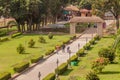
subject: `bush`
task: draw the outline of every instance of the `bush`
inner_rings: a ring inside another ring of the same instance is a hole
[[[85,50],[89,50],[90,48],[90,43],[88,43],[83,47]]]
[[[53,38],[53,34],[51,32],[48,34],[48,38],[51,39]]]
[[[24,62],[20,63],[13,68],[15,72],[19,72],[17,73],[24,71],[25,69],[29,67],[29,62]]]
[[[115,58],[115,50],[110,48],[102,48],[98,53],[99,57],[103,57],[108,58],[110,62],[114,62],[113,61]]]
[[[9,38],[7,37],[3,37],[5,38],[0,38],[0,42],[4,42],[9,40]]]
[[[100,36],[97,35],[93,38],[96,40],[100,40]]]
[[[34,48],[35,42],[32,38],[28,43],[28,47],[32,48],[33,46]]]
[[[11,74],[7,72],[2,72],[4,73],[0,73],[0,80],[7,80],[11,78]]]
[[[44,37],[40,36],[38,41],[41,43],[46,43],[46,39],[45,41]]]
[[[95,39],[93,39],[88,42],[92,45],[96,44],[95,43]]]
[[[67,69],[68,68],[68,64],[66,63],[61,64],[57,69],[56,67],[55,72],[59,74],[59,75],[64,73]]]
[[[42,59],[43,59],[43,55],[42,55],[38,57],[34,57],[31,59],[31,63],[35,63]]]
[[[45,55],[49,55],[54,52],[54,49],[50,49],[52,50],[48,50],[45,54]]]
[[[14,38],[23,34],[20,32],[17,33],[13,34],[12,33],[11,38]]]
[[[70,37],[70,39],[75,39],[76,37],[76,35],[72,35],[74,36]]]
[[[101,73],[105,66],[109,63],[109,59],[107,58],[105,58],[101,57],[101,58],[96,59],[98,60],[93,61],[91,69],[92,69],[97,73]]]
[[[7,35],[7,31],[0,31],[0,37]]]
[[[18,44],[20,45],[17,47],[17,52],[20,54],[24,54],[25,52],[25,46],[24,48],[22,44]]]
[[[70,61],[77,61],[78,59],[77,55],[73,55],[70,59]]]
[[[81,49],[75,54],[79,57],[83,55],[84,55],[85,51],[85,49],[83,48]]]
[[[62,44],[68,44],[70,40],[66,40],[62,42],[64,43]]]
[[[55,73],[51,73],[49,74],[44,78],[42,79],[45,80],[55,80]]]
[[[89,72],[86,76],[86,80],[100,80],[96,73],[94,72]]]

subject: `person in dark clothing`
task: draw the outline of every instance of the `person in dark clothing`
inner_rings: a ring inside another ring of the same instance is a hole
[[[62,48],[62,52],[65,52],[65,44],[63,44]]]
[[[69,52],[70,48],[68,45],[67,50],[67,54]]]

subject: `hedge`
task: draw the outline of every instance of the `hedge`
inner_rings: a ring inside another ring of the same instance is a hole
[[[31,63],[35,63],[42,59],[43,59],[43,55],[42,55],[38,57],[34,57],[31,59]]]
[[[85,49],[83,48],[81,49],[75,54],[79,57],[83,55],[84,55],[85,51]]]
[[[76,55],[74,55],[68,60],[73,61],[77,61],[78,60],[78,56]]]
[[[15,72],[19,72],[17,73],[24,71],[25,69],[29,67],[29,62],[24,62],[20,63],[13,68]]]
[[[56,67],[55,72],[59,74],[59,75],[64,73],[67,69],[68,68],[68,64],[66,63],[61,64],[57,69]]]
[[[3,37],[5,38],[0,38],[0,42],[4,42],[9,40],[9,38],[7,37]]]
[[[93,38],[96,40],[100,40],[100,36],[97,35]]]
[[[68,40],[63,41],[63,44],[65,44],[69,43],[70,39]]]
[[[0,73],[0,80],[7,80],[11,78],[11,74],[8,72],[2,72],[4,73]]]
[[[45,54],[45,55],[49,55],[53,53],[54,51],[54,49],[50,49],[52,50],[48,50]]]
[[[70,39],[75,39],[76,37],[76,35],[72,35],[74,36],[70,37]]]
[[[85,50],[89,50],[90,48],[90,43],[88,43],[83,47]]]
[[[14,38],[21,35],[23,34],[21,32],[17,32],[19,33],[12,34],[11,38]]]
[[[49,74],[44,78],[41,80],[55,80],[55,73],[51,73]]]
[[[93,39],[88,42],[92,45],[96,44],[95,43],[95,39]]]

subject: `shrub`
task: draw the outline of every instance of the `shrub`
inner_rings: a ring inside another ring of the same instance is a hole
[[[25,48],[22,44],[19,44],[18,48],[17,46],[17,52],[20,54],[24,54],[25,52]]]
[[[24,71],[25,69],[29,67],[29,62],[24,62],[20,63],[13,68],[15,72],[19,72],[17,73]]]
[[[38,57],[34,57],[31,59],[31,63],[35,63],[42,59],[43,59],[43,55],[42,55]]]
[[[93,38],[96,40],[100,40],[100,36],[97,35]]]
[[[93,39],[88,42],[92,45],[96,44],[95,43],[95,39]]]
[[[99,57],[103,57],[108,58],[110,62],[114,62],[113,61],[115,58],[115,50],[110,48],[102,48],[98,53]]]
[[[83,48],[81,49],[75,54],[79,57],[83,55],[84,55],[85,51],[85,49]]]
[[[44,37],[40,36],[38,41],[41,43],[46,43],[46,39],[45,41]]]
[[[78,59],[77,55],[73,55],[70,59],[70,61],[77,61]]]
[[[11,38],[14,38],[23,34],[20,32],[17,33],[13,34],[12,33]]]
[[[67,69],[68,65],[67,63],[65,63],[61,64],[57,69],[56,67],[55,72],[59,74],[59,75],[64,73]]]
[[[83,47],[85,50],[89,50],[90,48],[90,43],[88,43]]]
[[[50,49],[52,50],[48,50],[45,54],[45,55],[49,55],[54,52],[54,49]]]
[[[49,74],[44,78],[42,79],[45,80],[55,80],[55,73],[51,73]]]
[[[67,40],[63,41],[63,44],[65,44],[69,43],[70,40]]]
[[[32,48],[33,46],[34,48],[35,42],[32,38],[28,43],[28,47]]]
[[[0,31],[0,37],[7,35],[7,31]]]
[[[11,74],[7,72],[3,72],[1,73],[0,74],[0,80],[7,80],[11,78]]]
[[[53,34],[51,32],[48,34],[48,38],[51,39],[53,38]]]
[[[7,37],[3,37],[5,38],[0,38],[0,42],[4,42],[9,40],[9,38]]]
[[[74,36],[70,37],[70,39],[75,39],[76,37],[76,35],[72,35]]]
[[[91,69],[92,69],[97,73],[103,72],[102,71],[107,64],[109,63],[109,59],[108,58],[104,58],[102,57],[100,58],[96,59],[98,60],[93,61]]]
[[[86,76],[86,80],[100,80],[96,73],[94,72],[89,72]]]

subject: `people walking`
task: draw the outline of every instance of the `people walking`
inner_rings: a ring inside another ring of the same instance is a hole
[[[67,53],[69,53],[70,47],[68,45],[67,49]]]
[[[62,52],[65,52],[65,44],[63,44],[62,48]]]

